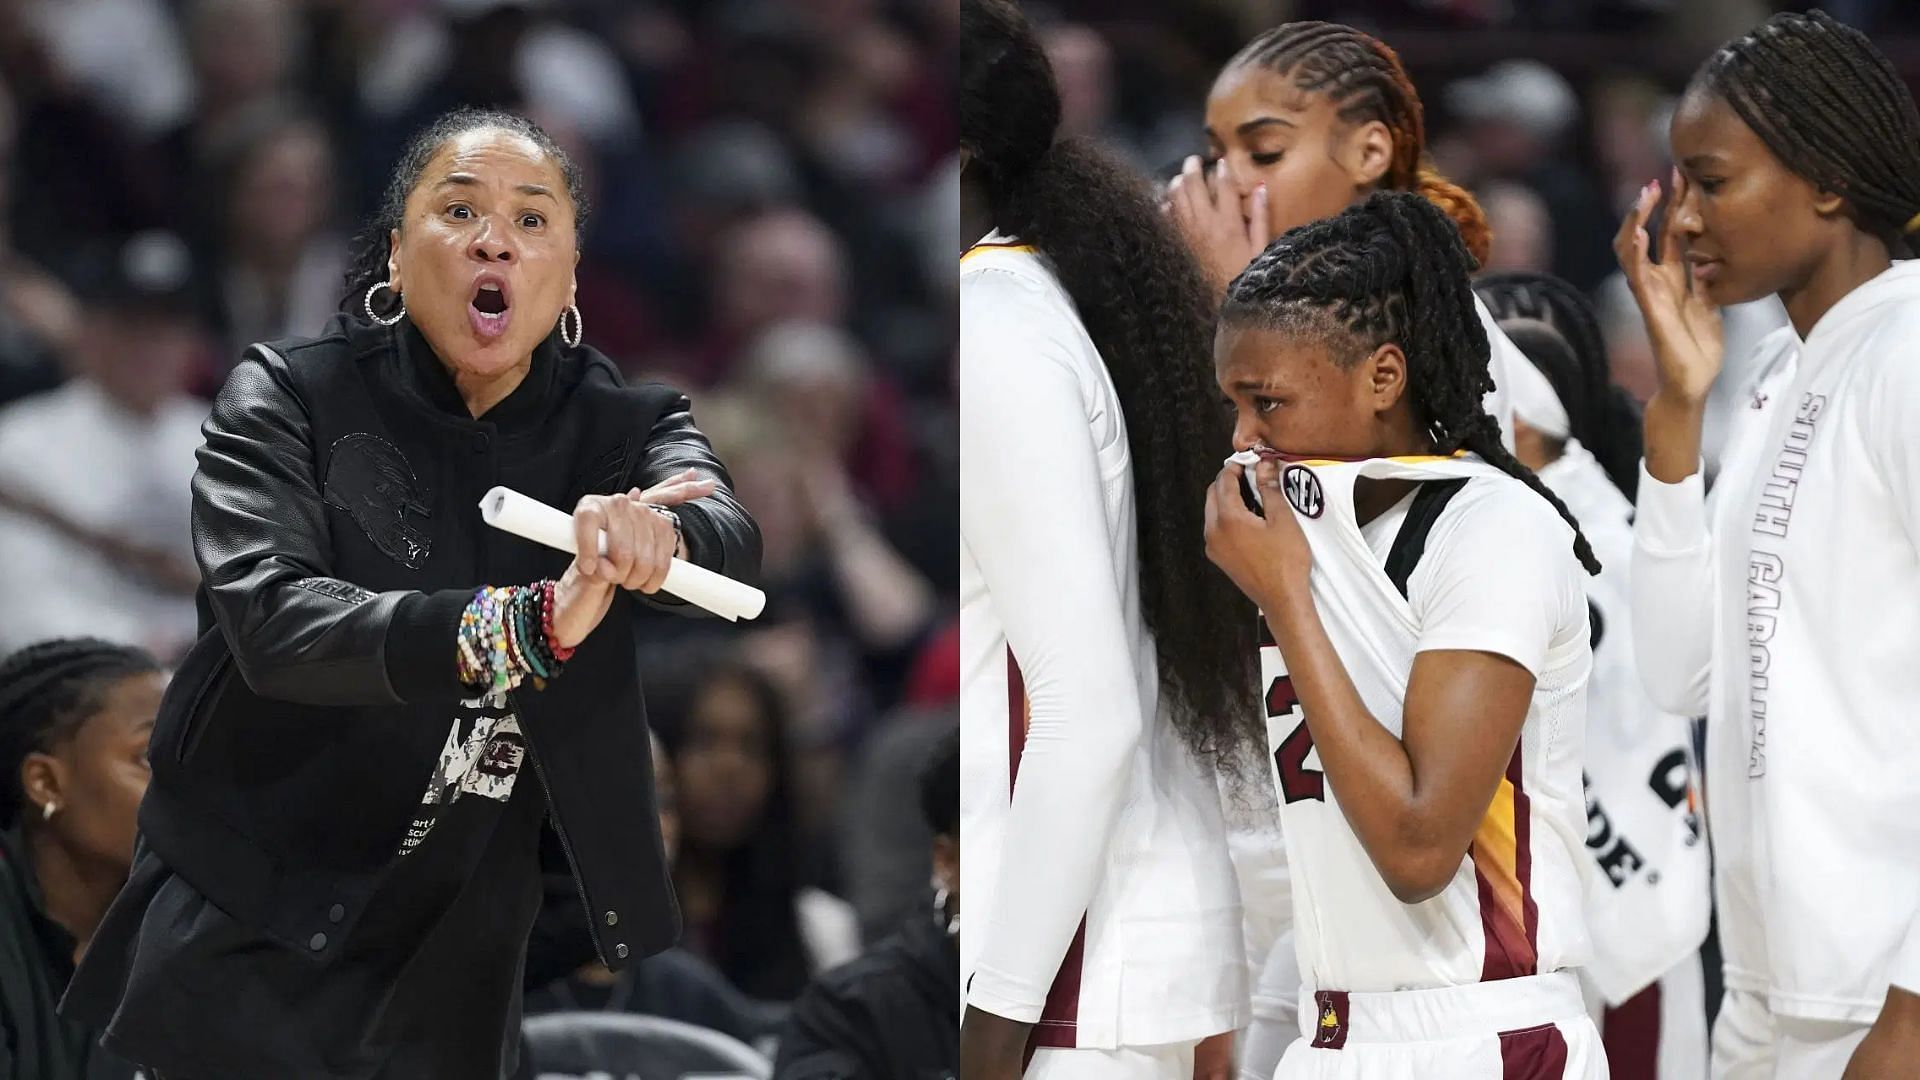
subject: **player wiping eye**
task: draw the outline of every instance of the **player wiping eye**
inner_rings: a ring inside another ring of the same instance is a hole
[[[1908,260],[1920,221],[1920,110],[1898,72],[1864,35],[1819,12],[1780,15],[1717,51],[1697,72],[1676,111],[1668,139],[1677,166],[1655,263],[1647,221],[1662,191],[1650,182],[1616,238],[1616,250],[1650,330],[1659,382],[1645,414],[1645,472],[1639,483],[1633,580],[1637,654],[1652,697],[1670,711],[1707,715],[1706,774],[1727,995],[1714,1030],[1714,1076],[1908,1078],[1920,1056],[1920,755],[1911,704],[1919,693],[1920,495],[1920,265]],[[1699,461],[1706,392],[1720,374],[1725,350],[1717,307],[1758,299],[1777,294],[1791,322],[1755,346],[1711,499],[1704,494]]]

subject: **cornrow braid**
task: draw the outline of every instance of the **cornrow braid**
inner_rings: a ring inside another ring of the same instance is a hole
[[[1574,552],[1590,574],[1601,568],[1586,538],[1564,503],[1502,445],[1498,423],[1483,409],[1482,400],[1492,389],[1487,336],[1478,318],[1469,278],[1474,264],[1451,220],[1429,200],[1409,193],[1379,192],[1337,216],[1294,229],[1273,243],[1230,285],[1220,318],[1228,325],[1255,326],[1315,334],[1351,347],[1334,353],[1352,362],[1391,341],[1406,353],[1411,407],[1440,454],[1465,449],[1524,483],[1552,505],[1574,531]]]
[[[11,828],[18,818],[25,802],[20,773],[27,754],[47,751],[79,730],[84,721],[101,706],[101,697],[111,684],[127,677],[161,670],[158,661],[144,650],[91,638],[50,640],[21,648],[0,662],[0,829]]]
[[[1911,94],[1887,58],[1862,33],[1817,10],[1806,15],[1783,13],[1717,51],[1697,72],[1691,87],[1723,98],[1789,170],[1822,188],[1846,199],[1860,228],[1895,246],[1920,211],[1920,113]]]
[[[1380,183],[1385,189],[1416,192],[1431,200],[1453,218],[1477,264],[1484,264],[1490,249],[1490,230],[1483,211],[1471,194],[1444,178],[1425,163],[1424,107],[1398,55],[1382,41],[1349,26],[1315,21],[1286,22],[1257,36],[1229,61],[1227,67],[1258,66],[1291,78],[1299,91],[1325,94],[1335,106],[1338,119],[1349,125],[1378,121],[1388,128],[1394,144],[1389,166]]]

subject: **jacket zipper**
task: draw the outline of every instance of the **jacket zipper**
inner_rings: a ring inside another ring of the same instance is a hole
[[[586,894],[577,859],[554,801],[538,751],[532,738],[527,736],[526,744],[533,761],[535,772],[543,792],[555,830],[567,859],[576,891],[588,920],[589,934],[597,956],[604,966],[611,967],[601,946],[600,935],[594,909]],[[515,706],[516,715],[520,711],[516,699]]]

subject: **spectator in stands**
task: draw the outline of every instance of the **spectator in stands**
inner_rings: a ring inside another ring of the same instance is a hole
[[[845,259],[838,240],[826,226],[802,209],[771,211],[735,225],[719,238],[713,273],[712,326],[708,339],[698,350],[688,375],[699,385],[707,385],[729,375],[739,352],[769,326],[791,319],[839,323],[847,308]]]
[[[61,377],[59,358],[77,340],[81,323],[79,304],[66,287],[13,247],[10,229],[15,126],[13,106],[4,84],[0,84],[0,406],[28,393],[56,386]]]
[[[958,635],[942,635],[934,641],[939,660],[927,660],[923,671],[952,661],[950,691],[939,703],[906,704],[886,716],[868,738],[842,792],[838,835],[848,898],[856,906],[863,940],[878,941],[897,929],[907,915],[923,911],[925,885],[932,870],[928,849],[934,835],[916,810],[920,800],[918,775],[934,749],[957,725],[958,683]],[[925,679],[929,687],[944,676],[935,675]]]
[[[148,781],[147,745],[166,680],[154,657],[140,650],[93,639],[43,640],[0,661],[0,1078],[7,1080],[130,1080],[134,1068],[97,1047],[95,1033],[56,1013],[56,1005],[104,912],[126,878],[134,854],[137,810]]]
[[[784,322],[768,328],[747,352],[741,381],[763,417],[788,434],[782,456],[808,519],[809,559],[823,564],[838,622],[867,652],[887,653],[913,644],[932,616],[932,592],[922,575],[895,552],[874,521],[867,490],[894,478],[862,482],[873,470],[861,467],[859,458],[872,382],[865,357],[853,337],[824,323]],[[890,455],[874,455],[898,460],[906,455],[898,445]]]
[[[616,975],[595,958],[564,978],[538,988],[530,986],[525,1006],[526,1015],[566,1011],[627,1012],[678,1020],[716,1030],[750,1045],[767,1040],[785,1024],[788,1009],[783,1004],[755,1001],[738,990],[707,960],[681,945],[643,959]],[[671,759],[655,735],[652,758],[661,831],[668,859],[673,861],[678,849],[680,826]],[[578,953],[591,956],[592,947],[582,927],[570,926],[543,937],[538,930],[529,951],[529,969],[536,967],[535,946],[570,942]],[[579,902],[568,879],[551,899],[541,921],[579,923]]]
[[[248,115],[290,94],[297,41],[294,15],[286,0],[193,0],[181,14],[195,83],[193,110],[186,120],[156,140],[146,156],[152,170],[151,182],[162,189],[170,226],[199,243],[216,236],[221,228],[224,205],[212,172],[223,143],[231,142],[235,127],[246,123]]]
[[[712,960],[744,993],[771,1000],[792,1000],[812,974],[853,957],[859,950],[857,920],[847,902],[801,882],[802,855],[796,848],[792,776],[787,747],[787,707],[771,681],[739,663],[719,664],[703,681],[680,724],[662,723],[661,734],[673,757],[682,832],[673,877],[685,925],[682,943]]]
[[[851,963],[820,976],[801,997],[779,1051],[774,1080],[883,1080],[900,1077],[955,1077],[958,1069],[959,974],[956,941],[960,923],[958,814],[959,738],[957,728],[943,740],[921,774],[921,805],[926,822],[933,832],[934,895],[931,911],[912,915],[900,930]]]
[[[1509,180],[1525,184],[1536,192],[1548,208],[1555,273],[1583,289],[1591,289],[1614,268],[1604,240],[1614,219],[1586,171],[1566,161],[1564,146],[1578,120],[1580,104],[1567,80],[1551,68],[1533,60],[1511,60],[1495,65],[1482,76],[1448,85],[1444,100],[1453,113],[1467,121],[1466,134],[1478,160],[1482,180]]]
[[[1489,256],[1481,270],[1499,270],[1545,272],[1552,263],[1552,226],[1546,204],[1531,188],[1508,181],[1497,181],[1484,187],[1478,195],[1491,231]]]
[[[206,345],[189,293],[192,265],[183,243],[170,233],[145,233],[104,254],[86,289],[89,305],[74,356],[74,378],[59,388],[0,409],[0,565],[10,582],[58,583],[60,588],[10,588],[13,616],[0,629],[0,649],[18,648],[33,637],[99,634],[145,647],[164,658],[176,657],[191,641],[196,626],[192,592],[198,581],[189,533],[189,487],[207,407],[184,392]]]
[[[318,333],[336,307],[347,266],[346,241],[334,230],[333,175],[338,171],[325,131],[312,119],[277,106],[269,105],[237,120],[213,152],[222,214],[216,260],[210,269],[224,356],[234,361],[253,343]]]

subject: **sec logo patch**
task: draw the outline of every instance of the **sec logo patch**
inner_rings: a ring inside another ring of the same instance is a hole
[[[1282,477],[1282,488],[1288,501],[1296,511],[1307,517],[1316,519],[1321,516],[1325,507],[1324,496],[1321,484],[1316,475],[1307,467],[1296,464],[1287,467]]]

